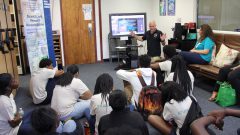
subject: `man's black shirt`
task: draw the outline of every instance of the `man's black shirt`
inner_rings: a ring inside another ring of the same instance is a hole
[[[148,31],[144,34],[142,38],[143,40],[147,40],[147,54],[152,57],[159,56],[161,55],[161,48],[160,44],[161,40],[160,36],[163,34],[161,31],[157,30],[153,33],[151,34],[150,30]]]

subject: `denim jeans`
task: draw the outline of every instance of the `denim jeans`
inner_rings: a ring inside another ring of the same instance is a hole
[[[64,125],[61,121],[59,124],[58,129],[57,127],[56,132],[60,133],[67,132],[65,133],[70,133],[76,130],[77,125],[76,124],[74,120],[68,120]]]
[[[188,64],[200,64],[205,65],[209,63],[210,62],[205,61],[200,55],[201,54],[193,53],[194,52],[181,51],[179,54],[183,57],[187,65]]]
[[[65,120],[69,118],[79,119],[80,118],[84,116],[86,117],[89,122],[90,118],[90,108],[89,110],[90,104],[90,100],[82,100],[79,102],[75,103],[74,108],[74,110],[68,115],[59,119],[64,120]]]

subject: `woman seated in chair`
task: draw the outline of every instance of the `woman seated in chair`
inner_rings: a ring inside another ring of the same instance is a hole
[[[238,64],[233,64],[235,65],[227,66],[226,66],[220,69],[219,72],[217,81],[221,82],[228,81],[231,85],[236,91],[237,99],[237,104],[240,105],[240,65]],[[212,95],[209,99],[209,101],[214,101],[217,96],[218,91],[220,87],[221,86],[217,83],[216,82],[214,89],[212,93]]]
[[[211,61],[212,55],[213,50],[215,45],[213,36],[213,32],[211,28],[208,24],[203,24],[201,27],[199,32],[200,36],[200,37],[196,44],[194,48],[188,52],[184,51],[180,52],[180,56],[181,54],[187,63],[188,64],[207,64]]]

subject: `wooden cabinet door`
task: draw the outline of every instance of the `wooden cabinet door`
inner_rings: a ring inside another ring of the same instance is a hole
[[[63,35],[64,51],[64,56],[66,65],[73,64],[78,64],[95,63],[96,61],[96,52],[95,29],[95,25],[94,4],[94,0],[61,0],[61,4],[62,24]],[[92,9],[91,12],[91,20],[86,20],[84,16],[83,7],[84,4],[91,4]]]

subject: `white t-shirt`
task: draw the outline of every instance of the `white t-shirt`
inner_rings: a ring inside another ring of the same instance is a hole
[[[121,79],[129,82],[132,86],[133,90],[132,103],[135,103],[135,100],[137,104],[138,103],[139,95],[142,89],[142,85],[139,80],[138,75],[137,77],[136,71],[130,71],[122,70],[118,70],[116,74],[117,74],[117,76]],[[156,75],[155,71],[154,71],[150,68],[139,68],[135,70],[140,70],[142,74],[144,80],[147,85],[150,85],[152,78],[152,73],[154,73],[155,77],[155,82],[154,86],[156,86],[157,82],[156,84]]]
[[[98,133],[98,125],[101,117],[108,114],[112,111],[112,109],[109,105],[108,99],[109,95],[107,95],[107,99],[105,103],[105,100],[102,100],[101,94],[97,94],[93,96],[92,96],[90,104],[90,114],[92,115],[96,115],[95,130],[96,133]]]
[[[16,112],[16,105],[14,100],[12,99],[14,98],[10,98],[4,95],[1,95],[0,98],[0,111],[1,109],[0,114],[0,135],[17,135],[17,134],[19,127],[20,126],[18,126],[14,128],[12,128],[8,122],[9,120],[13,120],[14,118],[14,116]]]
[[[160,66],[161,71],[165,71],[165,79],[164,79],[166,82],[166,79],[170,73],[171,72],[172,62],[171,60],[167,60],[159,63],[159,68]]]
[[[190,96],[194,97],[192,93],[194,86],[194,78],[193,74],[189,71],[188,72],[191,82],[192,88],[190,95]],[[166,81],[173,81],[174,73],[173,71],[172,73],[170,73],[166,79]]]
[[[42,102],[46,99],[47,95],[46,88],[47,83],[49,78],[54,78],[55,73],[56,71],[52,69],[44,68],[40,68],[40,69],[34,72],[33,73],[31,77],[30,84],[30,91],[33,98],[33,102],[34,104],[38,104]]]
[[[179,130],[182,126],[185,120],[187,114],[190,108],[192,101],[190,97],[188,95],[186,99],[185,99],[181,102],[177,102],[177,101],[173,99],[168,102],[164,105],[163,113],[163,117],[166,121],[170,121],[172,119],[175,121],[178,127],[177,128],[177,134],[179,135]]]
[[[51,103],[51,108],[52,108],[57,112],[61,119],[62,118],[67,116],[74,110],[74,106],[76,102],[77,103],[80,96],[84,93],[89,90],[87,86],[79,79],[77,78],[73,78],[72,83],[64,87],[59,85],[56,85],[53,92],[53,95]]]

